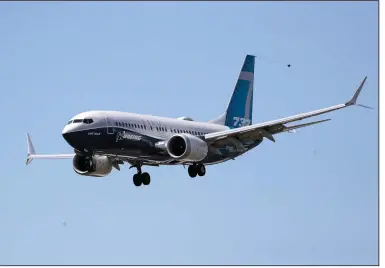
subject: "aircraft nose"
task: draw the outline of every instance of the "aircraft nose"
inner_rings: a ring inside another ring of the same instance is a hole
[[[68,129],[67,125],[63,128],[62,133],[63,136],[68,133]]]
[[[69,136],[70,131],[68,127],[69,126],[65,126],[62,131],[62,135],[64,139],[68,142],[69,142],[69,138],[70,134]]]
[[[70,144],[72,146],[74,146],[74,137],[73,133],[75,129],[74,128],[72,125],[67,125],[63,128],[62,133],[63,138],[68,142],[66,143]]]

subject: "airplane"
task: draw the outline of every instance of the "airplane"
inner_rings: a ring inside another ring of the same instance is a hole
[[[370,108],[356,103],[358,97],[367,78],[365,77],[351,99],[344,103],[313,111],[270,121],[252,124],[254,76],[255,55],[246,55],[244,62],[230,100],[224,113],[218,117],[207,122],[199,122],[187,117],[172,118],[115,111],[89,111],[78,114],[69,120],[62,131],[62,136],[75,152],[70,154],[36,154],[29,134],[27,132],[27,165],[34,159],[72,159],[73,169],[79,175],[98,177],[103,177],[111,173],[113,168],[120,171],[120,166],[127,162],[131,168],[136,168],[137,172],[133,177],[134,186],[149,185],[151,180],[149,173],[141,171],[143,166],[158,166],[179,165],[188,166],[188,173],[191,178],[206,175],[206,166],[222,163],[236,158],[256,147],[265,139],[275,142],[274,135],[285,132],[294,132],[296,129],[329,121],[328,119],[295,125],[286,125],[297,121],[355,105]]]

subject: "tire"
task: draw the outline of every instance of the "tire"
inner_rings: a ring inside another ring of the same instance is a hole
[[[138,187],[141,186],[142,182],[141,177],[139,174],[135,174],[133,177],[133,181],[134,185]]]
[[[188,168],[188,173],[191,178],[193,178],[197,176],[198,171],[195,165],[190,165]]]
[[[199,164],[196,169],[197,169],[197,174],[200,176],[204,176],[206,173],[206,169],[204,165],[203,164]]]
[[[149,185],[151,181],[149,173],[145,172],[146,173],[141,174],[141,180],[144,186],[145,185]]]

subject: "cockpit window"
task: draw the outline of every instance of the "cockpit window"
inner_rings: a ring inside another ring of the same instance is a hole
[[[84,120],[82,119],[77,119],[73,120],[73,123],[80,123]]]
[[[90,124],[93,123],[93,119],[85,119],[82,121],[86,124]]]
[[[66,124],[70,124],[74,121],[71,120]]]

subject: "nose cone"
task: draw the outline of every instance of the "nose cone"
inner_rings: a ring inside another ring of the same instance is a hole
[[[62,133],[63,136],[69,132],[69,130],[68,125],[67,125],[63,128]]]
[[[68,144],[75,148],[76,144],[75,145],[76,140],[74,136],[75,136],[74,130],[75,132],[75,127],[71,124],[69,125],[67,125],[63,128],[62,133],[63,138],[65,139]]]

